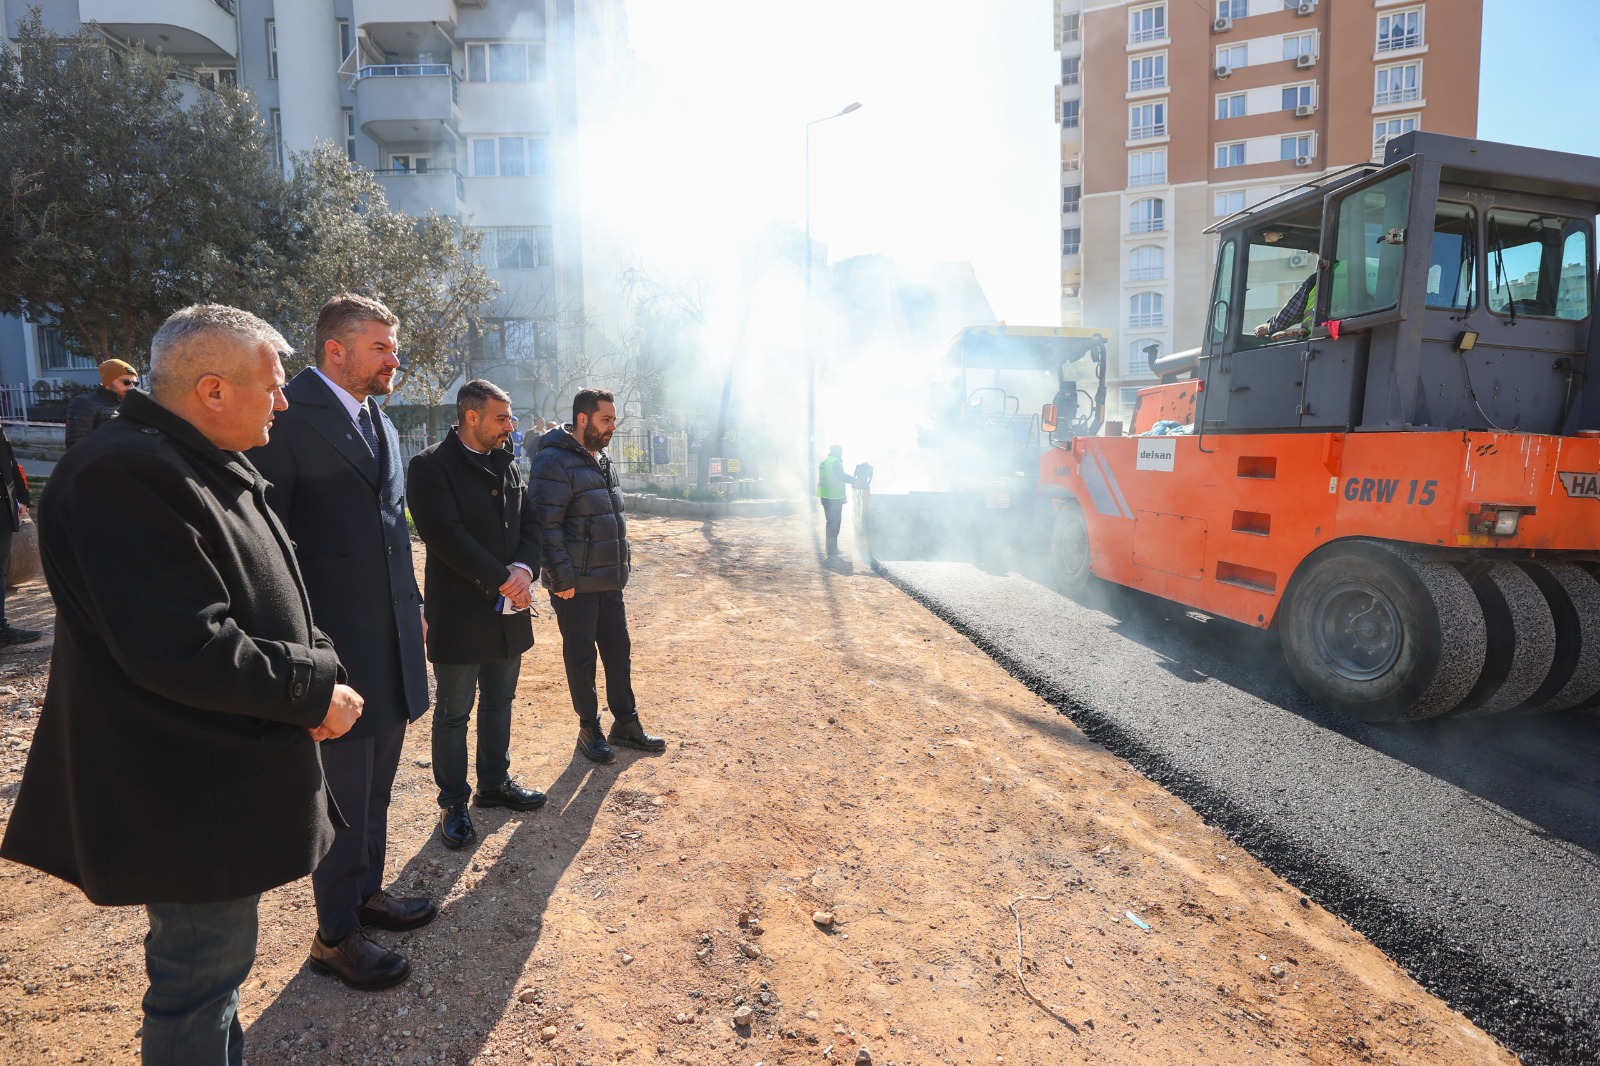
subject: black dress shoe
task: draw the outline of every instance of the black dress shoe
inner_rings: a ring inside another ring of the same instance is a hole
[[[15,628],[7,625],[0,627],[0,645],[14,645],[31,643],[39,640],[43,632]]]
[[[509,777],[506,782],[495,788],[486,790],[480,789],[474,799],[474,805],[480,807],[504,807],[519,811],[536,811],[546,803],[546,796],[541,792],[523,787]]]
[[[349,988],[360,991],[382,990],[399,984],[409,976],[411,968],[405,957],[371,942],[359,928],[345,937],[336,945],[326,945],[319,934],[314,936],[308,963],[313,972],[338,978]]]
[[[648,752],[660,752],[665,750],[667,744],[665,739],[645,732],[637,716],[622,719],[616,719],[609,733],[609,743],[622,745]]]
[[[445,846],[452,849],[459,849],[476,842],[478,835],[467,809],[467,802],[463,800],[441,810],[440,823],[441,839]]]
[[[607,742],[597,723],[592,725],[587,724],[581,725],[576,744],[576,752],[595,763],[608,764],[614,762],[616,756],[614,751]]]
[[[394,897],[381,890],[363,903],[358,915],[361,926],[391,931],[406,931],[420,927],[430,922],[437,916],[438,908],[435,901],[427,897]]]

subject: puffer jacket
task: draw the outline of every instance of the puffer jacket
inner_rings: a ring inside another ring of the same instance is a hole
[[[117,415],[120,409],[120,400],[116,393],[102,385],[97,386],[73,398],[68,404],[65,423],[65,447],[69,448]]]
[[[565,427],[558,427],[540,437],[532,463],[530,490],[542,537],[542,584],[554,593],[571,589],[581,593],[620,591],[627,585],[631,564],[621,493],[613,470],[609,479],[594,456]]]

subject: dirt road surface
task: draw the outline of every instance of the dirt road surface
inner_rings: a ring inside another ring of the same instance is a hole
[[[810,527],[801,519],[635,520],[635,575],[628,592],[637,686],[646,726],[672,739],[663,756],[623,752],[614,767],[596,767],[572,755],[575,730],[548,605],[537,622],[538,646],[525,658],[513,742],[513,773],[551,796],[541,812],[475,811],[482,842],[458,853],[438,844],[426,717],[409,735],[391,812],[389,872],[395,892],[436,894],[445,904],[438,921],[411,934],[373,934],[413,960],[413,978],[390,992],[358,994],[303,967],[315,920],[305,880],[263,898],[259,960],[241,997],[249,1063],[797,1064],[1332,1063],[1478,1064],[1516,1061],[1490,1038],[1422,989],[1352,930],[1275,877],[1170,796],[1099,747],[944,624],[871,572],[835,575],[819,569]],[[95,909],[59,881],[0,863],[0,1062],[137,1062],[143,911]],[[43,689],[48,644],[0,657],[0,815],[9,814]],[[37,584],[16,595],[13,622],[49,624],[49,603]]]

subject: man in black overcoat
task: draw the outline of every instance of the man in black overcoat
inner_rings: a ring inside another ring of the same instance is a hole
[[[15,645],[36,642],[42,634],[38,631],[18,628],[8,624],[5,615],[6,584],[5,577],[10,558],[13,536],[22,530],[22,520],[28,517],[31,497],[27,482],[3,428],[0,428],[0,645]]]
[[[398,435],[373,398],[389,394],[398,363],[397,318],[380,301],[343,293],[325,304],[315,329],[316,365],[305,369],[284,388],[290,404],[268,444],[249,455],[270,485],[267,498],[292,537],[319,626],[332,638],[353,685],[367,699],[361,724],[322,752],[328,780],[350,827],[337,833],[332,850],[312,875],[318,923],[308,962],[315,972],[333,975],[359,991],[389,987],[407,978],[411,966],[402,956],[369,940],[363,927],[402,931],[428,923],[437,913],[436,903],[425,897],[394,897],[383,891],[388,808],[407,723],[425,712],[428,698],[420,594],[413,572]]]
[[[331,805],[315,742],[346,732],[361,714],[361,698],[348,686],[333,647],[317,628],[288,536],[266,502],[266,483],[240,452],[263,443],[283,402],[282,337],[262,320],[232,307],[190,306],[169,318],[152,340],[152,394],[129,393],[120,415],[64,456],[43,494],[50,520],[41,527],[41,561],[57,611],[53,659],[46,698],[0,855],[65,879],[99,905],[144,905],[149,913],[141,1060],[148,1066],[238,1066],[244,1057],[237,994],[255,959],[259,893],[309,874],[329,848],[339,812]]]
[[[615,760],[613,742],[652,753],[666,749],[665,739],[644,732],[631,683],[631,648],[623,592],[629,576],[631,561],[620,487],[605,449],[616,427],[615,403],[609,390],[583,389],[575,396],[573,425],[554,428],[540,438],[530,474],[530,490],[541,532],[542,582],[548,590],[563,640],[563,655],[570,696],[580,723],[575,751],[593,762],[609,763]],[[614,719],[610,734],[602,734],[595,678],[597,654],[605,669],[607,699]]]
[[[523,653],[534,644],[530,613],[533,578],[539,568],[539,530],[513,454],[504,446],[512,427],[509,395],[489,381],[473,379],[457,393],[458,423],[444,440],[413,457],[408,469],[408,502],[417,531],[426,546],[425,591],[428,649],[437,687],[432,736],[432,761],[441,812],[441,842],[459,849],[478,839],[466,804],[531,811],[545,804],[544,794],[523,787],[510,777],[510,731],[512,707]],[[476,692],[478,701],[476,797],[467,783],[467,727]]]

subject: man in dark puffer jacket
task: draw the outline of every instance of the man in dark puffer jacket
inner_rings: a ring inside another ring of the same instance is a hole
[[[575,396],[572,425],[552,429],[541,437],[532,464],[530,489],[542,536],[542,581],[548,590],[563,640],[563,654],[570,694],[580,724],[576,752],[597,763],[610,763],[616,758],[608,741],[651,752],[663,751],[666,740],[646,733],[640,724],[631,683],[631,648],[622,591],[629,577],[630,559],[620,488],[605,449],[614,431],[617,417],[611,392],[586,388]],[[601,732],[598,695],[595,684],[597,651],[605,671],[607,697],[614,721],[608,737]]]
[[[132,365],[121,359],[111,358],[100,364],[98,369],[101,385],[75,397],[69,402],[66,413],[65,447],[69,449],[102,425],[117,416],[122,401],[128,390],[138,385],[138,372]]]

